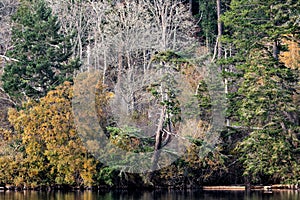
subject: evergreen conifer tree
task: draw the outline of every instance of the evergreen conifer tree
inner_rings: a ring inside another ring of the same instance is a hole
[[[70,36],[65,36],[59,33],[60,26],[57,17],[52,15],[51,9],[47,7],[46,3],[42,0],[35,0],[31,1],[25,0],[21,2],[16,14],[12,18],[13,23],[12,32],[12,40],[13,48],[8,53],[9,56],[17,60],[5,66],[4,73],[2,77],[4,90],[9,94],[17,98],[24,98],[24,96],[36,99],[46,95],[47,92],[61,83],[72,78],[73,72],[74,70],[79,68],[80,65],[78,59],[72,59]]]
[[[247,175],[253,182],[261,180],[268,181],[293,182],[299,180],[299,149],[296,148],[299,144],[299,122],[295,115],[298,106],[294,104],[293,99],[297,77],[293,70],[287,67],[280,62],[279,55],[280,51],[284,49],[281,42],[283,37],[287,34],[293,33],[295,21],[295,9],[299,8],[299,1],[282,1],[268,0],[264,1],[254,0],[232,0],[230,10],[225,13],[223,20],[230,31],[229,41],[235,46],[236,50],[235,56],[232,60],[236,67],[235,76],[237,78],[234,84],[238,84],[238,89],[229,95],[231,103],[231,117],[240,126],[249,128],[248,134],[245,139],[241,142],[237,149],[240,154],[240,158],[245,168],[244,175]]]

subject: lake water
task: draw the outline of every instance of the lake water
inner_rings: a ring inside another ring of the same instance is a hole
[[[185,192],[181,191],[154,191],[150,192],[126,191],[102,192],[88,191],[80,192],[82,191],[66,192],[48,192],[26,191],[15,192],[15,191],[0,192],[0,200],[150,200],[154,199],[161,200],[300,200],[300,191],[273,191],[273,193],[265,193],[261,191],[243,192],[245,191],[189,191]]]

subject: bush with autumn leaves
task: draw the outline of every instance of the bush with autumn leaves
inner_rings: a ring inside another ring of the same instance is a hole
[[[96,171],[96,162],[83,146],[76,132],[73,120],[72,109],[72,85],[67,82],[51,91],[37,102],[31,101],[25,103],[20,109],[11,109],[9,112],[9,120],[13,127],[13,130],[1,130],[1,134],[4,139],[1,144],[0,169],[0,182],[17,186],[34,187],[38,186],[71,185],[92,185]]]

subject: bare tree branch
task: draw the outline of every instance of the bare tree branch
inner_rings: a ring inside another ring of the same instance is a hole
[[[0,55],[0,57],[6,60],[6,61],[10,61],[21,62],[19,60],[12,58],[10,58],[4,55]]]

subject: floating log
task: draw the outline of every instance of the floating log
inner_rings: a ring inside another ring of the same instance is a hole
[[[246,190],[246,187],[244,186],[203,186],[203,188],[201,189],[206,190],[231,190],[242,191]]]
[[[271,185],[261,186],[263,185],[257,186],[251,186],[251,190],[261,190],[265,191],[280,190],[295,190],[299,189],[298,186],[299,185],[295,185],[281,184],[274,184],[276,185]]]
[[[299,185],[295,185],[285,184],[274,184],[273,186],[272,184],[272,189],[276,189],[280,190],[285,189],[290,189],[295,190],[299,189]]]

